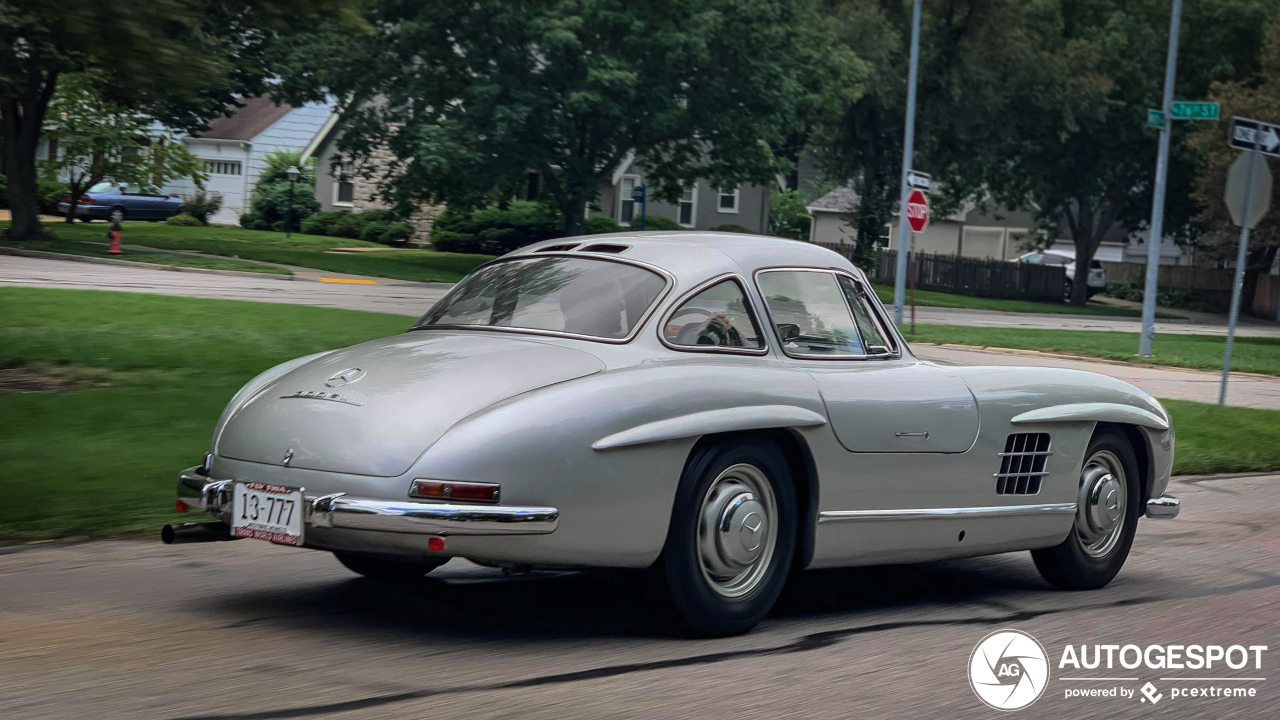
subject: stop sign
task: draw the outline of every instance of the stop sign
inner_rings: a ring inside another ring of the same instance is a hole
[[[913,233],[922,233],[928,225],[929,219],[929,204],[926,195],[920,189],[915,189],[910,192],[907,202],[907,221]]]

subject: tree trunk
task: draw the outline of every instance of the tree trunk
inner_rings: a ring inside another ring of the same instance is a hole
[[[587,203],[587,197],[574,195],[568,198],[568,202],[560,207],[565,217],[565,236],[570,237],[584,234],[584,226]]]
[[[35,161],[36,142],[26,143],[21,132],[14,134],[6,132],[3,139],[7,180],[7,197],[11,214],[11,222],[9,230],[9,239],[16,241],[39,239],[42,234],[39,212],[38,188]]]

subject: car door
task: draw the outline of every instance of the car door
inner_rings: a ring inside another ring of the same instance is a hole
[[[847,274],[829,270],[784,269],[761,271],[757,280],[787,356],[802,365],[817,384],[827,408],[831,426],[842,447],[850,453],[962,453],[971,447],[978,433],[978,406],[966,383],[946,369],[908,357],[900,348],[864,284]]]

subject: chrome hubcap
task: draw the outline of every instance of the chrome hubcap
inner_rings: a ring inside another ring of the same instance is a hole
[[[776,542],[776,503],[771,485],[762,471],[750,464],[739,464],[726,469],[713,481],[704,498],[699,515],[698,542],[699,562],[704,578],[715,592],[726,597],[738,597],[748,594],[758,586],[770,564]]]
[[[1123,467],[1118,457],[1106,450],[1093,454],[1085,464],[1082,471],[1075,525],[1077,537],[1085,553],[1091,557],[1100,558],[1108,554],[1118,542],[1123,530],[1127,506],[1127,485]]]

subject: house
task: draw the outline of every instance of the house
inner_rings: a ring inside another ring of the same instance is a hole
[[[713,188],[703,180],[686,189],[678,203],[649,201],[645,210],[647,217],[661,216],[689,229],[709,230],[726,225],[738,225],[762,234],[767,232],[770,192],[766,187],[744,185],[730,189]],[[334,112],[304,151],[304,158],[315,158],[317,171],[316,198],[324,211],[341,210],[360,211],[387,207],[377,200],[377,181],[362,177],[365,173],[350,172],[335,161],[337,142],[341,134],[338,114]],[[641,208],[633,199],[634,188],[645,184],[646,171],[630,152],[609,179],[601,183],[597,197],[588,214],[611,217],[625,228],[640,229]],[[445,208],[423,204],[409,220],[417,230],[411,242],[416,244],[428,241],[432,221]],[[531,200],[539,197],[540,179],[537,173],[530,173],[528,182],[521,193],[522,199]],[[386,163],[390,158],[375,155],[367,161],[378,165]]]
[[[341,137],[340,114],[332,110],[302,152],[302,160],[314,159],[316,164],[316,181],[315,196],[323,211],[338,211],[345,210],[355,212],[387,208],[388,206],[377,199],[378,185],[376,179],[366,178],[364,172],[354,172],[352,168],[344,168],[336,159],[338,141]],[[416,230],[408,242],[413,245],[424,245],[429,243],[430,231],[436,217],[444,211],[444,206],[422,203],[407,220]],[[390,154],[376,154],[365,162],[372,163],[375,168],[388,164],[391,158]]]
[[[309,103],[299,107],[275,103],[267,96],[242,99],[243,107],[237,108],[232,115],[219,117],[210,122],[208,130],[180,138],[190,152],[205,161],[208,174],[205,190],[222,194],[224,204],[218,214],[210,218],[214,223],[238,224],[240,214],[247,211],[251,196],[261,170],[265,167],[265,156],[277,151],[299,152],[313,141],[331,113],[329,103]],[[190,179],[171,181],[164,190],[186,196],[197,189]]]
[[[771,191],[767,186],[743,185],[732,188],[715,188],[705,181],[700,181],[685,189],[678,203],[649,200],[645,209],[647,217],[658,216],[669,219],[688,229],[711,230],[727,225],[737,225],[759,234],[767,234]],[[591,214],[608,216],[627,229],[638,230],[641,224],[641,207],[633,198],[634,188],[646,185],[646,173],[641,163],[629,153],[613,174],[609,182],[602,183]]]
[[[1013,261],[1027,251],[1026,242],[1036,233],[1034,218],[1028,213],[1000,208],[981,210],[973,204],[968,204],[948,216],[933,215],[925,231],[913,237],[916,252]],[[851,185],[846,184],[831,191],[808,206],[811,219],[810,242],[838,244],[853,243],[856,232],[851,223],[851,214],[857,206],[858,197]],[[1094,259],[1109,262],[1146,262],[1146,233],[1128,233],[1117,224],[1107,233],[1095,254]],[[1191,254],[1168,238],[1161,248],[1161,264],[1190,264]],[[1049,251],[1075,257],[1074,245],[1064,230],[1050,247]],[[888,249],[897,249],[899,232],[896,216],[886,225],[884,239]]]

